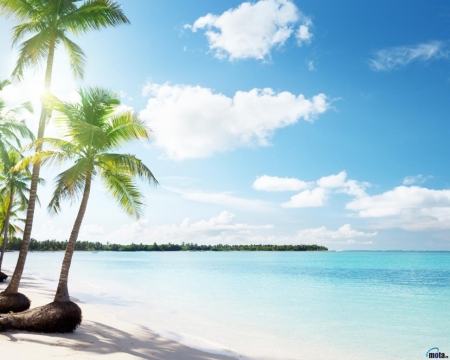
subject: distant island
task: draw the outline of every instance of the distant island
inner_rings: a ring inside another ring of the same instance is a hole
[[[122,251],[126,252],[145,251],[328,251],[327,247],[315,245],[265,245],[261,244],[241,245],[228,245],[224,244],[212,245],[200,245],[192,243],[172,244],[159,244],[155,243],[151,245],[137,244],[124,245],[107,243],[106,245],[99,242],[78,241],[75,245],[75,251]],[[29,247],[29,251],[64,251],[67,245],[67,241],[61,241],[51,240],[39,241],[31,239]],[[21,239],[13,237],[7,245],[7,250],[20,250],[21,243]]]

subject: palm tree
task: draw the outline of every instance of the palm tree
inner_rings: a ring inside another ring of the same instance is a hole
[[[137,158],[133,155],[115,152],[123,144],[132,140],[149,139],[150,131],[133,111],[117,111],[121,101],[113,94],[101,88],[91,88],[78,91],[82,101],[76,104],[66,103],[52,97],[48,103],[60,114],[55,119],[66,131],[62,138],[45,138],[35,141],[31,146],[35,148],[44,144],[50,145],[54,150],[44,150],[21,161],[22,168],[30,163],[50,164],[57,165],[69,161],[75,163],[57,176],[54,194],[48,206],[49,211],[57,213],[61,211],[61,201],[81,196],[81,204],[66,249],[54,302],[43,307],[30,310],[17,315],[0,318],[0,326],[12,329],[45,332],[71,332],[81,323],[81,311],[77,305],[70,301],[68,286],[68,276],[75,245],[87,206],[90,194],[92,181],[97,176],[101,179],[107,191],[117,202],[120,208],[129,215],[137,219],[142,215],[143,202],[144,198],[134,182],[134,178],[140,178],[154,184],[158,184],[151,171]],[[38,323],[38,319],[44,319],[45,313],[45,320]]]
[[[19,80],[23,78],[25,69],[38,66],[45,61],[46,65],[44,91],[49,93],[51,85],[55,49],[61,44],[65,47],[75,76],[82,77],[85,61],[85,55],[80,47],[66,36],[70,33],[81,34],[91,30],[98,30],[106,27],[129,23],[120,6],[115,0],[86,0],[78,6],[79,0],[0,0],[0,13],[21,23],[14,27],[12,40],[13,46],[17,44],[26,36],[32,36],[20,45],[17,64],[13,71],[13,76]],[[4,297],[13,294],[21,296],[18,290],[28,251],[33,223],[37,189],[40,170],[40,163],[33,165],[30,193],[23,238],[17,264],[9,286],[0,296],[0,313],[10,312],[7,305],[11,302]],[[44,137],[46,122],[50,115],[42,105],[37,138],[40,139]],[[36,149],[37,153],[42,149],[40,144]]]
[[[28,184],[31,178],[31,173],[28,168],[18,172],[10,171],[22,160],[23,156],[14,148],[12,147],[7,151],[0,150],[0,199],[2,199],[2,203],[0,206],[0,217],[3,243],[0,253],[0,272],[2,264],[5,249],[8,239],[8,234],[13,235],[18,231],[24,232],[15,225],[11,224],[10,218],[17,218],[18,212],[25,211],[28,201],[29,188]],[[39,179],[41,183],[44,180]]]
[[[7,151],[7,149],[14,146],[11,142],[15,142],[15,146],[21,147],[20,138],[35,139],[32,133],[26,125],[24,120],[19,121],[16,117],[25,110],[32,112],[33,110],[29,102],[24,103],[16,107],[7,107],[3,99],[0,97],[0,151]],[[0,81],[0,91],[2,91],[6,86],[11,84],[9,80]]]
[[[0,238],[1,242],[0,261],[0,282],[5,280],[9,277],[1,271],[3,261],[4,253],[6,250],[7,243],[10,238],[14,236],[18,233],[23,233],[23,229],[16,223],[21,222],[25,222],[25,218],[21,218],[19,214],[25,210],[25,207],[17,201],[13,202],[12,206],[10,208],[9,194],[5,193],[5,197],[0,195],[0,225],[3,227],[0,227],[1,234],[4,234]],[[8,226],[7,229],[7,236],[5,239],[5,225],[6,215],[9,210]]]
[[[23,120],[19,121],[16,117],[24,110],[32,111],[30,103],[25,103],[19,106],[11,108],[6,107],[5,102],[0,97],[0,181],[4,183],[4,187],[0,191],[0,196],[2,200],[2,208],[5,210],[4,215],[4,219],[1,223],[3,234],[2,250],[0,256],[0,270],[3,258],[4,248],[6,246],[8,226],[11,210],[14,203],[14,189],[7,197],[5,191],[9,191],[10,182],[7,173],[18,161],[19,156],[12,143],[13,141],[19,147],[21,147],[20,138],[27,138],[33,140],[34,136],[28,128]],[[10,85],[10,80],[4,80],[0,82],[0,92],[5,86]],[[8,277],[0,271],[0,277],[2,281]],[[22,300],[29,303],[29,301],[26,297]]]

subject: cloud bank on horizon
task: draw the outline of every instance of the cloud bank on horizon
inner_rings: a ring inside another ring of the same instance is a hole
[[[107,237],[109,242],[116,242],[122,239],[131,237],[134,242],[148,242],[148,239],[157,239],[161,242],[168,243],[190,242],[195,238],[195,242],[199,244],[296,244],[302,243],[311,244],[315,243],[322,244],[336,244],[351,245],[355,244],[368,245],[374,244],[374,240],[364,240],[364,238],[373,238],[377,236],[377,232],[365,232],[354,229],[350,224],[346,224],[335,230],[330,230],[324,226],[317,228],[304,229],[289,235],[276,235],[271,233],[276,227],[271,224],[254,225],[234,222],[235,214],[223,210],[219,215],[206,220],[192,222],[189,218],[185,218],[180,224],[152,225],[145,219],[136,221],[130,224],[126,224],[108,235],[105,229],[94,225],[83,226],[80,233],[80,237],[88,238]],[[54,229],[54,225],[46,224],[48,228]]]
[[[366,219],[381,219],[379,223],[372,223],[372,227],[381,229],[396,228],[412,231],[423,231],[429,229],[450,229],[450,190],[445,189],[441,190],[430,189],[418,186],[407,186],[403,185],[377,195],[369,195],[366,191],[372,184],[347,178],[347,173],[343,171],[338,174],[323,177],[315,181],[306,182],[295,178],[281,178],[274,176],[263,175],[254,181],[253,188],[259,191],[301,191],[297,194],[292,196],[290,200],[280,205],[286,208],[297,208],[320,207],[326,206],[331,196],[340,193],[354,197],[344,207],[352,212],[351,216]],[[424,175],[406,177],[402,183],[409,185],[424,181]]]

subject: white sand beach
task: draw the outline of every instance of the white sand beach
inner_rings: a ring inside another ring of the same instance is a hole
[[[1,359],[15,359],[19,360],[26,359],[60,359],[65,358],[85,360],[92,359],[124,359],[199,360],[231,360],[239,358],[198,351],[152,333],[144,327],[117,320],[114,315],[105,312],[91,305],[72,299],[81,307],[83,314],[83,321],[80,327],[72,334],[39,334],[13,331],[0,333],[0,349]],[[52,301],[54,293],[38,281],[30,278],[23,278],[21,287],[21,291],[27,295],[32,302],[32,307],[40,306]],[[1,284],[0,290],[4,289],[7,282]]]

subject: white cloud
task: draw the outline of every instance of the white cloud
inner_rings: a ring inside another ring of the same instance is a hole
[[[447,58],[449,54],[446,43],[442,41],[430,41],[430,42],[409,46],[402,46],[394,47],[377,51],[374,59],[369,60],[369,65],[372,70],[377,71],[389,71],[409,64],[416,61],[425,62],[437,59]]]
[[[70,234],[62,228],[57,225],[57,221],[53,220],[48,220],[43,222],[41,226],[38,228],[33,229],[32,238],[40,240],[56,239],[59,240],[64,239],[68,239]]]
[[[312,190],[305,190],[298,194],[291,197],[291,200],[287,202],[282,204],[283,207],[288,208],[314,207],[320,207],[325,205],[328,198],[328,194],[326,189],[319,187]]]
[[[347,209],[356,212],[358,217],[365,218],[383,218],[383,222],[378,225],[381,228],[399,227],[408,230],[441,229],[446,229],[450,228],[450,190],[437,190],[429,189],[417,186],[400,186],[379,195],[361,197],[350,202],[346,206]]]
[[[159,225],[150,225],[147,220],[140,220],[123,226],[112,234],[108,236],[109,241],[121,241],[149,243],[149,239],[153,242],[162,243],[166,243],[170,242],[174,243],[189,242],[195,242],[201,244],[212,244],[225,243],[229,244],[239,242],[247,242],[246,238],[255,236],[252,232],[265,231],[273,228],[272,224],[258,225],[253,225],[242,223],[234,223],[235,215],[226,211],[222,211],[217,217],[213,217],[208,220],[201,220],[197,222],[193,222],[188,218],[184,219],[179,225],[175,224]]]
[[[285,177],[285,178],[276,177],[264,175],[257,178],[252,185],[254,189],[261,191],[298,191],[309,188],[309,184],[305,182],[298,179]]]
[[[206,29],[205,34],[208,40],[210,49],[219,58],[228,58],[229,60],[250,58],[263,59],[267,57],[273,48],[281,47],[292,34],[296,23],[300,25],[295,35],[299,45],[310,43],[312,36],[310,30],[312,23],[311,19],[300,12],[294,3],[290,0],[261,0],[255,3],[245,2],[235,8],[229,9],[219,16],[211,14],[198,18],[193,25],[185,25],[185,27],[195,32],[200,29]]]
[[[345,185],[347,175],[345,171],[343,171],[336,175],[332,175],[320,178],[317,182],[318,186],[326,189],[330,189],[344,187]]]
[[[314,62],[311,60],[307,62],[309,72],[310,71],[314,71],[316,70]]]
[[[291,235],[274,235],[270,233],[274,228],[272,224],[256,225],[235,222],[235,214],[223,210],[218,216],[205,220],[194,222],[187,218],[178,224],[152,225],[146,220],[140,220],[123,226],[106,238],[111,242],[127,243],[169,243],[193,242],[201,244],[302,244],[322,243],[327,244],[370,244],[374,241],[355,241],[356,238],[369,238],[377,236],[377,232],[367,233],[353,229],[349,223],[335,231],[322,227],[314,229],[305,229]]]
[[[425,176],[421,174],[414,176],[406,176],[403,181],[403,185],[424,184],[428,179],[434,178],[431,176]]]
[[[106,230],[104,226],[102,226],[94,224],[90,224],[86,225],[83,225],[80,232],[80,238],[90,238],[93,236],[102,235],[106,234]]]
[[[373,241],[362,242],[358,242],[354,240],[354,238],[361,237],[375,237],[377,234],[377,232],[367,233],[353,229],[350,224],[346,224],[335,231],[329,230],[323,226],[318,228],[308,229],[302,230],[297,233],[297,239],[301,241],[307,241],[311,242],[324,243],[329,242],[332,240],[337,240],[341,239],[348,240],[344,243],[351,244],[373,244]]]
[[[312,24],[311,20],[307,19],[305,24],[300,26],[296,32],[296,36],[299,46],[301,46],[304,44],[308,44],[311,42],[313,35],[310,31],[310,27]]]
[[[251,199],[241,198],[234,196],[229,192],[217,192],[215,193],[199,191],[186,191],[174,188],[168,187],[164,187],[164,189],[180,194],[184,199],[200,202],[209,203],[215,204],[238,209],[242,210],[253,211],[264,211],[270,209],[270,204],[261,200],[257,200]]]
[[[307,182],[293,178],[284,178],[272,177],[265,175],[259,178],[254,182],[253,187],[258,190],[271,191],[296,191],[303,190],[298,194],[291,197],[290,201],[283,203],[282,206],[288,208],[313,207],[320,207],[326,205],[329,196],[333,193],[343,193],[360,198],[366,195],[365,189],[371,185],[365,182],[360,182],[350,179],[347,180],[347,173],[343,171],[335,175],[325,176],[314,182]]]
[[[141,112],[141,117],[146,120],[154,132],[156,146],[164,148],[166,157],[177,160],[182,160],[192,158],[204,158],[212,156],[215,152],[225,152],[239,147],[268,146],[270,139],[276,130],[296,123],[301,119],[312,122],[316,117],[329,109],[330,105],[325,94],[319,94],[307,100],[303,95],[297,95],[287,92],[277,93],[270,88],[262,89],[254,89],[247,92],[239,91],[231,98],[219,93],[214,93],[211,89],[198,86],[182,85],[166,85],[148,84],[144,89],[144,93],[152,96],[148,101],[146,109]]]

